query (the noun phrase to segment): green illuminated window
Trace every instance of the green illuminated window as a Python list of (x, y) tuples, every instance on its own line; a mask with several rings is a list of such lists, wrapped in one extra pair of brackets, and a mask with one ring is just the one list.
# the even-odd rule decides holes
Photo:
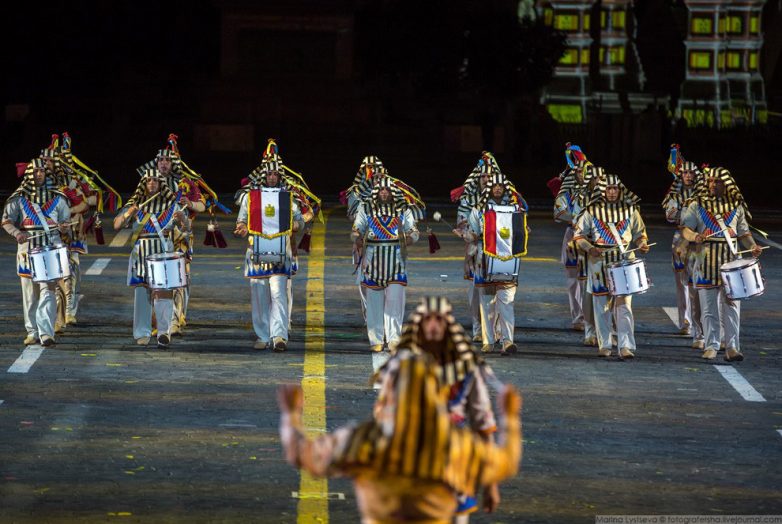
[(757, 70), (759, 65), (758, 58), (758, 53), (753, 51), (754, 52), (750, 52), (749, 57), (749, 69), (752, 70)]
[(728, 34), (739, 34), (743, 33), (743, 21), (741, 15), (729, 15), (727, 18), (727, 27), (726, 29)]
[(723, 70), (725, 67), (725, 52), (721, 50), (718, 54), (718, 69)]
[(750, 28), (749, 32), (752, 34), (759, 34), (760, 30), (760, 17), (758, 16), (751, 16), (750, 19), (750, 25), (749, 23)]
[(737, 52), (727, 52), (727, 68), (734, 70), (741, 68), (741, 53)]
[(581, 123), (583, 119), (580, 105), (564, 104), (548, 104), (547, 108), (553, 119), (558, 122), (563, 123)]
[(711, 18), (701, 17), (693, 17), (691, 21), (691, 30), (693, 34), (702, 35), (707, 35), (713, 33), (713, 26)]
[(711, 69), (712, 65), (712, 54), (713, 53), (709, 52), (694, 51), (689, 53), (689, 64), (690, 68), (695, 69)]
[(609, 54), (611, 64), (625, 64), (625, 50), (624, 46), (614, 46), (609, 49)]
[(613, 28), (617, 29), (621, 29), (625, 28), (625, 18), (626, 14), (625, 11), (616, 11), (612, 13), (612, 24)]
[(589, 14), (588, 12), (584, 12), (583, 17), (583, 29), (587, 32), (590, 28), (590, 23), (591, 19)]
[(554, 21), (554, 28), (565, 31), (578, 31), (579, 27), (579, 19), (578, 15), (572, 14), (556, 14)]
[(578, 60), (579, 54), (577, 49), (569, 48), (571, 49), (566, 49), (559, 61), (560, 65), (578, 65)]
[(581, 64), (587, 65), (590, 61), (590, 52), (588, 48), (584, 48), (582, 49), (581, 50)]
[(550, 26), (552, 25), (553, 19), (553, 10), (550, 8), (545, 8), (544, 11), (544, 21), (545, 25)]

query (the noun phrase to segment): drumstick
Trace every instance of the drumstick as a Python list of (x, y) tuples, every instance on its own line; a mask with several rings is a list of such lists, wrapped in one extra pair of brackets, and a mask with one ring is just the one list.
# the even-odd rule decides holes
[(437, 211), (433, 213), (433, 219), (438, 222), (442, 222), (443, 223), (453, 230), (454, 229), (455, 229), (451, 224), (442, 218), (442, 214), (438, 211)]
[(704, 240), (716, 235), (725, 231), (729, 229), (730, 228), (725, 228), (713, 233), (712, 233), (707, 236), (704, 237)]
[[(739, 251), (736, 253), (738, 255), (750, 252), (752, 252), (754, 248), (752, 249), (750, 249)], [(771, 246), (763, 246), (759, 248), (762, 250), (768, 249)]]
[[(33, 238), (50, 235), (52, 234), (52, 232), (46, 233), (48, 232), (43, 232), (31, 235), (27, 236), (28, 239)], [(74, 226), (72, 225), (78, 225), (78, 221), (69, 223), (65, 224), (62, 225)]]
[[(641, 247), (635, 247), (637, 248), (630, 249), (625, 251), (625, 253), (628, 253), (641, 249)], [(651, 247), (657, 244), (656, 241), (655, 243), (647, 244), (647, 247)]]

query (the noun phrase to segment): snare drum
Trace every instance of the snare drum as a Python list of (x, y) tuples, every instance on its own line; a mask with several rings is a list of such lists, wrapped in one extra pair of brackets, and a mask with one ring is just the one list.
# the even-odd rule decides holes
[(286, 236), (280, 236), (270, 239), (265, 238), (261, 236), (253, 235), (252, 252), (252, 259), (255, 264), (265, 263), (274, 264), (281, 264), (285, 261), (286, 253)]
[(624, 260), (609, 265), (607, 269), (608, 281), (610, 294), (614, 296), (624, 296), (645, 293), (650, 288), (650, 281), (647, 275), (644, 259), (636, 259), (634, 260)]
[(498, 258), (489, 256), (484, 256), (485, 266), (485, 280), (488, 282), (508, 282), (517, 281), (519, 270), (519, 259), (515, 257), (508, 260), (502, 260)]
[(762, 277), (758, 259), (754, 258), (747, 258), (745, 259), (738, 259), (724, 264), (720, 267), (720, 271), (723, 287), (727, 298), (731, 300), (740, 300), (762, 295), (765, 290), (765, 281)]
[(40, 246), (29, 250), (28, 255), (32, 276), (33, 282), (47, 282), (69, 277), (71, 273), (67, 246)]
[(186, 261), (184, 254), (177, 252), (172, 253), (161, 253), (150, 255), (145, 260), (147, 279), (147, 283), (150, 289), (175, 289), (187, 286)]

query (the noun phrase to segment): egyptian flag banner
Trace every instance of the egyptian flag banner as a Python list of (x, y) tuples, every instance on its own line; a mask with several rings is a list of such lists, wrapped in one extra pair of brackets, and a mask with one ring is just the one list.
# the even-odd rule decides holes
[(515, 206), (495, 206), (484, 213), (484, 221), (483, 248), (486, 255), (505, 260), (526, 255), (527, 251), (527, 237), (526, 214), (515, 210)]
[(292, 207), (292, 193), (273, 188), (251, 189), (248, 195), (248, 229), (250, 234), (264, 237), (268, 239), (291, 234), (293, 222)]

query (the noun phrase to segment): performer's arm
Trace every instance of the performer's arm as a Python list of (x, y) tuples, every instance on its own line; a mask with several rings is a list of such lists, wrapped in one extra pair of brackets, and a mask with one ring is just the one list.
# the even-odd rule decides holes
[(245, 193), (241, 200), (240, 208), (238, 213), (236, 225), (234, 233), (235, 234), (242, 237), (247, 237), (248, 233), (247, 225), (248, 221), (248, 208), (247, 210), (248, 203), (249, 193)]
[(405, 234), (405, 241), (407, 245), (409, 245), (415, 242), (419, 239), (419, 233), (416, 222), (410, 210), (406, 210), (403, 215), (403, 222), (402, 226), (404, 230)]
[(644, 222), (638, 210), (636, 209), (632, 218), (632, 230), (633, 240), (641, 253), (648, 253), (649, 249), (647, 235)]
[(125, 206), (117, 215), (114, 220), (114, 229), (117, 230), (127, 227), (128, 223), (137, 212), (139, 208), (134, 204), (129, 206)]
[(571, 213), (567, 200), (567, 196), (566, 193), (563, 193), (555, 199), (554, 208), (554, 220), (557, 222), (571, 224), (574, 217)]
[(521, 418), (522, 396), (513, 386), (507, 386), (499, 400), (501, 415), (500, 430), (497, 444), (488, 443), (486, 462), (483, 467), (480, 482), (484, 485), (492, 484), (513, 476), (517, 473), (522, 456), (522, 439)]
[(469, 216), (468, 222), (468, 226), (463, 237), (466, 242), (476, 242), (481, 238), (483, 233), (482, 216), (481, 212), (476, 209), (472, 209)]
[(762, 254), (762, 250), (759, 245), (755, 241), (749, 228), (749, 227), (745, 212), (743, 208), (738, 208), (736, 219), (737, 225), (736, 230), (737, 236), (744, 248), (752, 250), (752, 256), (758, 257)]
[(368, 228), (366, 213), (362, 205), (359, 207), (354, 220), (351, 233), (351, 239), (360, 249), (363, 244), (363, 238), (367, 231), (367, 226)]
[(2, 221), (2, 227), (8, 234), (16, 239), (17, 243), (21, 244), (27, 241), (27, 233), (16, 227), (16, 224), (22, 222), (21, 209), (19, 203), (19, 199), (15, 198), (7, 203), (3, 210)]
[(292, 205), (293, 205), (292, 211), (293, 217), (293, 232), (297, 232), (303, 229), (305, 224), (299, 205), (294, 201)]
[(575, 229), (573, 240), (581, 251), (588, 253), (590, 257), (597, 258), (601, 256), (601, 251), (589, 241), (589, 237), (591, 230), (592, 223), (591, 216), (587, 212), (583, 212), (577, 222)]
[(681, 228), (682, 236), (688, 241), (700, 244), (705, 240), (704, 236), (697, 232), (698, 227), (698, 223), (695, 206), (698, 204), (694, 202), (687, 207), (687, 208), (683, 210), (681, 217)]

